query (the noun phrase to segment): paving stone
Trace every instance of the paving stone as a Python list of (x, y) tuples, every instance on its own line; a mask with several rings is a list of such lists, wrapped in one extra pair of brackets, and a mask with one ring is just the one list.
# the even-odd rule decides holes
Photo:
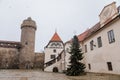
[(89, 74), (81, 76), (67, 76), (61, 73), (56, 73), (44, 72), (37, 70), (0, 70), (0, 80), (120, 80), (120, 75), (115, 75), (103, 74), (105, 75), (97, 74), (89, 73)]

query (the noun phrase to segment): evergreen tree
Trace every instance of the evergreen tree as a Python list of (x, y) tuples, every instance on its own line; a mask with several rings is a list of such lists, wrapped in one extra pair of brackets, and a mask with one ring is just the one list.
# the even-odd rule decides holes
[(70, 62), (69, 63), (71, 64), (67, 66), (69, 66), (66, 72), (66, 75), (72, 76), (76, 76), (80, 75), (84, 73), (85, 66), (86, 65), (81, 62), (81, 61), (83, 58), (82, 54), (83, 55), (81, 48), (80, 50), (80, 48), (79, 41), (76, 35), (75, 35), (72, 40), (72, 44), (71, 45), (69, 54), (71, 55), (70, 58)]

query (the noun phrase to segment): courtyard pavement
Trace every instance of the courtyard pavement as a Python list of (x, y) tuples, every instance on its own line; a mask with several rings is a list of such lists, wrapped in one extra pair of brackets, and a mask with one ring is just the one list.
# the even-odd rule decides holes
[(81, 76), (71, 77), (73, 76), (67, 76), (61, 73), (57, 73), (43, 72), (39, 70), (0, 70), (0, 80), (120, 80), (120, 75), (114, 75), (102, 74), (98, 74), (88, 73), (87, 75)]

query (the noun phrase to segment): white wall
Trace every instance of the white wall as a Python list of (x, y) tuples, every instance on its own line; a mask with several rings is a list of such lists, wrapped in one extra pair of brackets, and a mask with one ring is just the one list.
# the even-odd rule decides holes
[(70, 49), (71, 43), (66, 43), (65, 46), (65, 70), (67, 70), (69, 63), (70, 59), (69, 61), (70, 55), (68, 52), (70, 51)]
[[(102, 30), (96, 33), (92, 36), (88, 38), (88, 39), (84, 41), (84, 45), (88, 44), (87, 45), (87, 51), (89, 52), (85, 53), (85, 57), (86, 71), (91, 72), (106, 73), (120, 74), (120, 66), (119, 68), (120, 64), (120, 20), (116, 20), (118, 21), (114, 22), (111, 24), (107, 26), (104, 27), (107, 27)], [(115, 40), (116, 41), (110, 44), (109, 43), (108, 36), (107, 32), (109, 31), (112, 30), (114, 31)], [(102, 47), (100, 48), (98, 48), (97, 39), (100, 35), (101, 36), (102, 42)], [(113, 71), (108, 71), (107, 61), (108, 62), (112, 62)], [(90, 48), (90, 41), (93, 40), (95, 45), (97, 46), (91, 51)], [(88, 64), (91, 64), (91, 70), (88, 69)]]
[(63, 72), (64, 69), (65, 71), (64, 67), (65, 69), (64, 56), (64, 51), (62, 54), (62, 59), (59, 60), (61, 61), (56, 61), (56, 63), (54, 63), (54, 64), (50, 66), (45, 68), (44, 71), (51, 72), (52, 72), (54, 67), (57, 67), (59, 71), (59, 72)]
[[(50, 56), (53, 55), (55, 55), (57, 58), (58, 54), (60, 54), (63, 50), (63, 43), (61, 48), (55, 48), (57, 47), (52, 48), (52, 46), (50, 49), (50, 46), (52, 42), (47, 46), (49, 47), (45, 48), (44, 52), (45, 50), (45, 63), (51, 60), (52, 60)], [(56, 49), (56, 52), (53, 52), (54, 49)], [(60, 41), (60, 43), (61, 43), (61, 42)]]
[[(51, 59), (51, 55), (55, 55), (56, 57), (63, 51), (64, 47), (62, 42), (58, 42), (63, 46), (59, 47), (52, 47), (50, 46), (52, 42), (46, 47), (48, 48), (45, 48), (45, 63), (50, 61), (54, 59)], [(49, 66), (44, 69), (46, 71), (52, 72), (52, 71), (54, 67), (58, 67), (59, 71), (61, 72), (62, 69), (64, 65), (62, 65), (63, 61), (62, 58), (61, 60), (57, 62), (56, 60), (56, 63), (52, 64), (54, 65)], [(52, 50), (56, 49), (56, 52), (55, 52)], [(62, 54), (62, 56), (63, 56), (63, 55)]]

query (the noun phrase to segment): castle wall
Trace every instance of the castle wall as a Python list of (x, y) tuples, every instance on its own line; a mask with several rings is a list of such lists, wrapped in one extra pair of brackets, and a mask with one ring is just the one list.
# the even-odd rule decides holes
[(34, 64), (34, 68), (43, 69), (44, 69), (44, 55), (46, 54), (42, 53), (35, 53), (35, 59)]
[(15, 48), (6, 48), (0, 47), (0, 68), (19, 68), (15, 65), (18, 64), (19, 60), (18, 62), (19, 50)]

